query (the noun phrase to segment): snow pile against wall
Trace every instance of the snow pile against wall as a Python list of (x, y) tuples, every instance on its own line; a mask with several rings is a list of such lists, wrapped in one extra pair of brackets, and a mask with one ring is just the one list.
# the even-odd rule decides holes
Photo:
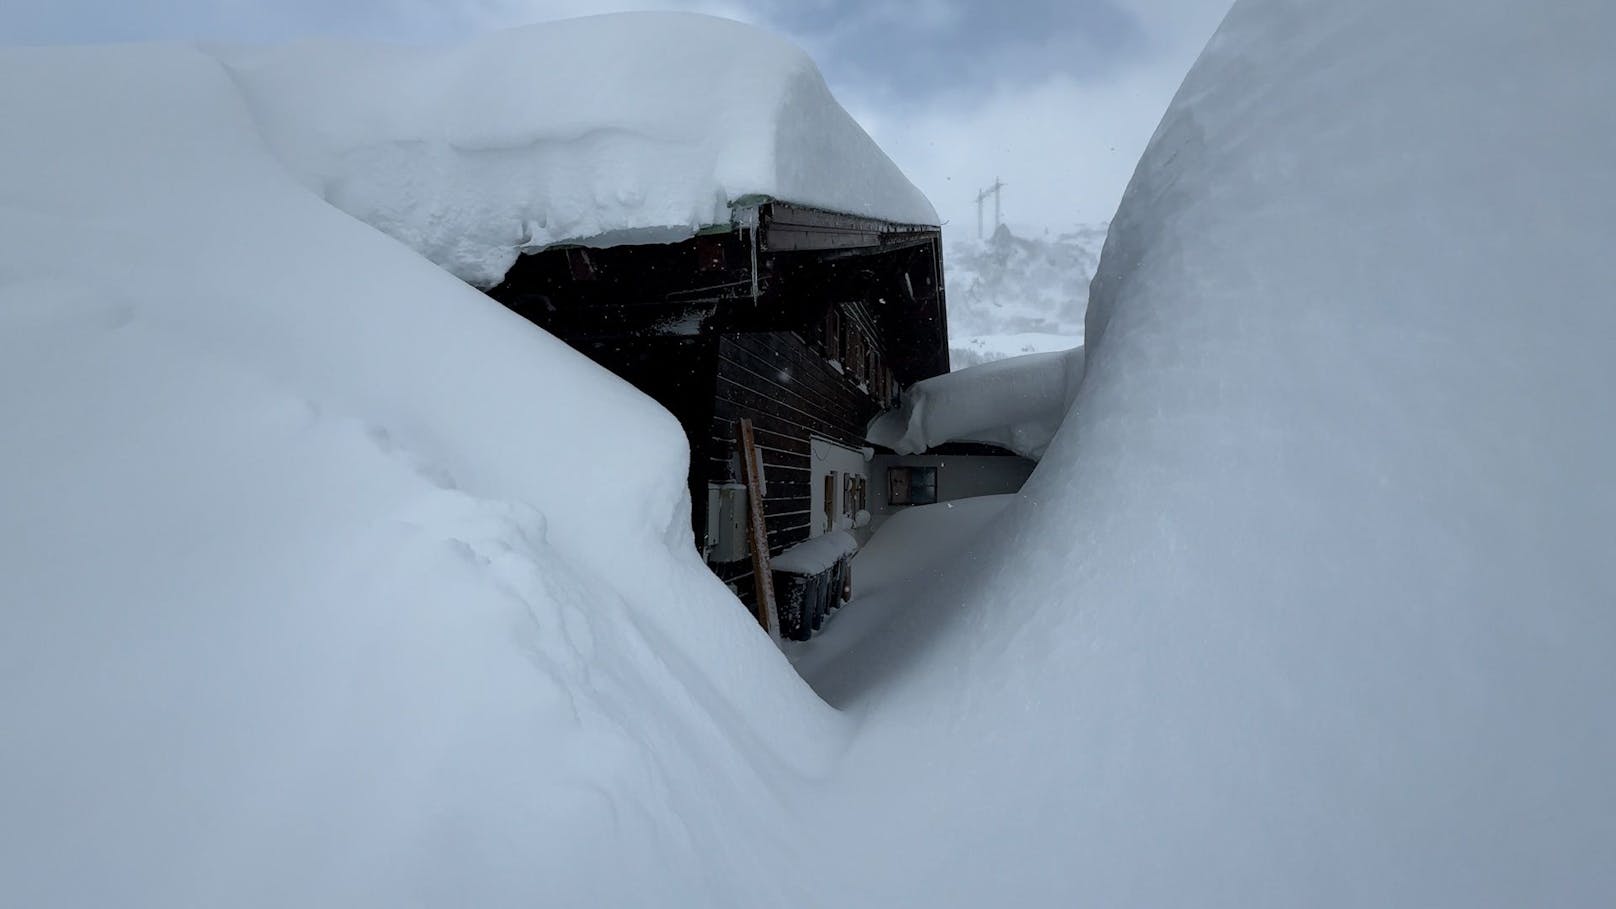
[(845, 737), (839, 721), (799, 682), (748, 614), (700, 563), (689, 538), (685, 437), (674, 420), (642, 395), (419, 256), (325, 203), (281, 167), (229, 74), (213, 57), (180, 47), (0, 50), (0, 417), (0, 729), (0, 882), (13, 905), (629, 905), (656, 895), (673, 904), (781, 904), (802, 884), (750, 858), (787, 851), (771, 788), (822, 769)]
[(817, 536), (798, 544), (771, 558), (770, 562), (773, 570), (803, 575), (812, 575), (828, 570), (839, 560), (856, 552), (860, 546), (853, 534), (845, 530), (835, 530)]
[(918, 382), (904, 391), (900, 408), (876, 416), (868, 429), (868, 440), (903, 454), (921, 453), (949, 441), (988, 442), (1037, 460), (1041, 456), (1066, 416), (1083, 373), (1084, 351), (1080, 346), (1072, 350), (1028, 355), (989, 362)]
[(666, 242), (684, 238), (703, 226), (730, 223), (730, 206), (747, 196), (760, 196), (908, 224), (937, 224), (934, 208), (833, 98), (814, 64), (799, 48), (769, 33), (730, 21), (688, 14), (637, 13), (589, 17), (494, 33), (454, 47), (435, 49), (320, 43), (222, 54), (276, 152), (310, 188), (341, 209), (393, 236), (470, 283), (485, 287), (498, 283), (520, 251), (560, 243)]
[[(875, 685), (830, 816), (859, 819), (835, 860), (849, 905), (1609, 905), (1616, 897), (1616, 560), (1615, 304), (1616, 161), (1615, 5), (1578, 0), (1567, 3), (1241, 0), (1189, 76), (1145, 154), (1113, 224), (1087, 315), (1087, 368), (1072, 414), (1021, 494), (967, 563), (941, 576), (863, 659)], [(910, 855), (881, 845), (925, 842)]]

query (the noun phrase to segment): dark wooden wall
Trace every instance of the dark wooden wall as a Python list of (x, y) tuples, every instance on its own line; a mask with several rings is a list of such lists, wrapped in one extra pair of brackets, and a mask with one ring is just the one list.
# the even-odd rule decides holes
[[(868, 422), (877, 412), (877, 402), (851, 379), (831, 367), (816, 346), (812, 346), (796, 331), (731, 334), (720, 337), (717, 349), (717, 380), (706, 455), (707, 474), (715, 483), (736, 482), (735, 421), (743, 416), (752, 420), (763, 458), (768, 487), (765, 499), (766, 522), (771, 554), (777, 554), (809, 537), (815, 515), (811, 509), (811, 437), (819, 436), (854, 449), (866, 446), (863, 436)], [(754, 600), (752, 570), (750, 560), (712, 566), (721, 579), (732, 584), (749, 604)]]
[[(819, 436), (854, 449), (864, 446), (864, 429), (893, 389), (949, 370), (940, 236), (936, 228), (896, 225), (772, 202), (757, 209), (758, 227), (707, 232), (680, 243), (595, 248), (561, 247), (521, 256), (490, 295), (573, 346), (661, 403), (681, 422), (691, 444), (692, 531), (698, 549), (705, 540), (709, 483), (737, 482), (736, 419), (753, 419), (767, 474), (766, 527), (772, 554), (807, 539), (816, 516), (811, 511), (810, 437)], [(874, 360), (834, 370), (826, 358), (848, 359), (847, 331), (853, 329), (879, 357), (879, 375), (854, 378)], [(752, 569), (750, 560), (712, 566), (752, 606)], [(835, 310), (844, 329), (834, 341), (826, 337), (827, 314)]]
[[(602, 366), (628, 382), (660, 404), (678, 419), (690, 444), (692, 454), (689, 484), (692, 506), (693, 539), (698, 548), (705, 535), (707, 492), (706, 461), (697, 455), (707, 446), (714, 401), (713, 393), (718, 339), (711, 336), (618, 337), (571, 341), (574, 347)], [(612, 439), (596, 440), (601, 444), (610, 444)]]

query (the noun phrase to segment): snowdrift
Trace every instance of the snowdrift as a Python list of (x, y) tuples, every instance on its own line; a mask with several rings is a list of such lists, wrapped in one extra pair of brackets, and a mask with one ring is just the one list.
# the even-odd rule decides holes
[(1613, 5), (1602, 3), (1313, 2), (1240, 0), (1187, 79), (1144, 156), (1112, 226), (1087, 311), (1087, 369), (1071, 413), (1018, 500), (979, 542), (980, 559), (947, 572), (861, 658), (879, 677), (835, 796), (854, 830), (839, 860), (848, 905), (1601, 905), (1616, 899), (1616, 561), (1615, 459), (1616, 219)]
[(779, 904), (800, 884), (746, 859), (760, 849), (784, 852), (773, 787), (820, 772), (846, 733), (697, 557), (689, 539), (685, 438), (674, 420), (643, 396), (404, 246), (327, 204), (281, 162), (275, 131), (220, 60), (186, 47), (0, 50), (0, 412), (7, 428), (0, 450), (0, 804), (0, 880), (12, 905), (626, 905), (653, 893), (673, 904)]
[(467, 282), (486, 288), (499, 282), (521, 251), (566, 242), (600, 245), (681, 240), (708, 225), (730, 225), (732, 206), (758, 196), (908, 224), (937, 225), (936, 211), (831, 95), (813, 62), (790, 42), (737, 22), (682, 14), (640, 13), (589, 17), (493, 33), (445, 50), (323, 42), (223, 55), (275, 151), (309, 188), (338, 207), (405, 243)]

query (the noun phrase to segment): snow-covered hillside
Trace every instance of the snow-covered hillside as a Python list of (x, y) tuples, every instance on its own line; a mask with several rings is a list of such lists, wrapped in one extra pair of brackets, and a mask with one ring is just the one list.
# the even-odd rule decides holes
[(1105, 224), (1081, 226), (1058, 234), (1027, 237), (1017, 236), (1004, 224), (986, 240), (960, 236), (954, 231), (946, 232), (945, 256), (952, 360), (956, 369), (1011, 356), (1062, 350), (1081, 344), (1090, 283), (1098, 263), (1107, 228)]
[[(343, 210), (281, 138), (247, 58), (176, 46), (0, 50), (0, 730), (0, 892), (18, 906), (1489, 906), (1595, 906), (1616, 903), (1616, 604), (1615, 362), (1616, 106), (1615, 6), (1601, 2), (1239, 0), (1164, 117), (1112, 225), (1088, 310), (1086, 362), (1072, 407), (1019, 497), (967, 506), (934, 528), (901, 521), (917, 562), (861, 567), (892, 612), (815, 670), (834, 673), (836, 711), (814, 696), (690, 546), (681, 429), (648, 400), (443, 270), (385, 208)], [(462, 216), (460, 170), (408, 170), (408, 212)], [(388, 181), (365, 176), (363, 199), (386, 201)], [(722, 25), (741, 44), (774, 40)]]

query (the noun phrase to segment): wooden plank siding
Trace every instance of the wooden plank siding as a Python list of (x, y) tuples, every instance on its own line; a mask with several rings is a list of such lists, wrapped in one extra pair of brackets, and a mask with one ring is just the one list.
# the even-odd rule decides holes
[[(767, 479), (765, 533), (772, 554), (807, 539), (818, 517), (811, 509), (811, 438), (817, 436), (854, 449), (865, 446), (864, 428), (894, 389), (949, 370), (940, 232), (934, 227), (893, 223), (760, 199), (752, 226), (743, 226), (738, 217), (682, 242), (606, 247), (560, 246), (521, 255), (490, 295), (648, 394), (675, 415), (691, 443), (689, 487), (695, 546), (706, 543), (709, 485), (739, 482), (735, 421), (750, 418)], [(753, 606), (750, 560), (711, 566)], [(862, 347), (871, 353), (855, 364), (848, 355)], [(844, 373), (831, 368), (828, 358), (842, 361)], [(840, 327), (831, 338), (831, 311)], [(878, 361), (882, 369), (858, 381)]]
[[(832, 368), (815, 344), (812, 348), (797, 331), (726, 334), (718, 340), (716, 379), (705, 472), (712, 483), (740, 482), (734, 442), (736, 420), (750, 418), (765, 467), (767, 488), (764, 500), (770, 552), (773, 556), (809, 538), (816, 517), (811, 508), (811, 437), (822, 437), (851, 448), (864, 447), (864, 428), (878, 410), (875, 400), (846, 375)], [(720, 579), (733, 585), (749, 606), (756, 605), (750, 561), (713, 565)]]

